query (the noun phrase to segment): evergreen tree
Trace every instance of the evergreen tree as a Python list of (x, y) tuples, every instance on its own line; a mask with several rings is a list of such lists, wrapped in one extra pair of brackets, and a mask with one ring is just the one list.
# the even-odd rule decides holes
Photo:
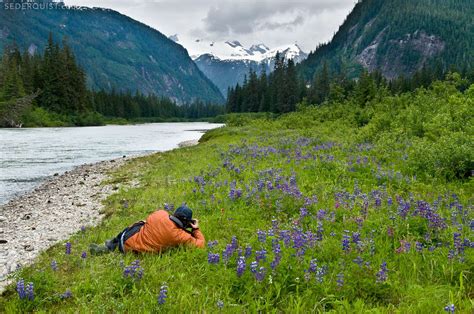
[(294, 63), (291, 59), (287, 61), (286, 70), (286, 74), (284, 77), (284, 88), (286, 92), (285, 98), (281, 112), (290, 112), (295, 110), (297, 102), (301, 100), (299, 97), (299, 87), (298, 78)]

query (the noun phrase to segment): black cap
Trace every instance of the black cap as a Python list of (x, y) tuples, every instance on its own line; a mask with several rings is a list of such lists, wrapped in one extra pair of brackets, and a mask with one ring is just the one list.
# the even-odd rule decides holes
[(174, 216), (180, 219), (185, 219), (183, 220), (191, 221), (192, 219), (192, 210), (188, 207), (184, 205), (176, 209)]

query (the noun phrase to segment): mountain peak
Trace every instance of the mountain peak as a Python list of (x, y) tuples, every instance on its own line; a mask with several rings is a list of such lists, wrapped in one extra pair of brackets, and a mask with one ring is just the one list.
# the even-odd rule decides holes
[(225, 43), (232, 47), (233, 48), (239, 47), (243, 47), (241, 43), (239, 41), (235, 40), (231, 41), (226, 41)]
[(252, 54), (256, 53), (260, 53), (262, 54), (268, 52), (270, 49), (265, 44), (261, 43), (259, 44), (255, 44), (250, 47), (249, 50)]

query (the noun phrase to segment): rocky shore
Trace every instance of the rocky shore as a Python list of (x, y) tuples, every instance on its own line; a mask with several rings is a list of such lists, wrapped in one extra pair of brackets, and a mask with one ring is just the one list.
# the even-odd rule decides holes
[(178, 144), (179, 147), (181, 148), (194, 146), (199, 144), (199, 141), (197, 140), (187, 140), (189, 141), (184, 141)]
[(103, 181), (108, 178), (109, 172), (123, 165), (129, 158), (121, 158), (113, 160), (79, 166), (61, 175), (57, 174), (26, 195), (19, 196), (0, 208), (0, 295), (9, 282), (8, 275), (19, 267), (30, 263), (44, 250), (57, 243), (66, 239), (84, 227), (97, 225), (101, 220), (102, 201), (119, 187), (112, 185), (101, 185)]

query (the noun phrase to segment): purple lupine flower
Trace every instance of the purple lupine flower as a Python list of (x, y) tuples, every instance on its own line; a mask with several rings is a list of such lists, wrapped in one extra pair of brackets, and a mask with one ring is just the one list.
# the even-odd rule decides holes
[(281, 260), (281, 256), (280, 254), (276, 254), (274, 257), (274, 258), (270, 264), (270, 265), (273, 271), (277, 266), (278, 266)]
[(258, 266), (258, 262), (257, 261), (253, 261), (252, 263), (251, 261), (250, 267), (250, 271), (255, 274), (257, 271)]
[(387, 200), (388, 207), (389, 205), (390, 207), (393, 203), (393, 201), (391, 197), (390, 196)]
[(453, 235), (453, 239), (454, 247), (457, 251), (458, 253), (462, 252), (463, 248), (462, 242), (461, 239), (461, 233), (455, 232)]
[(418, 252), (422, 252), (423, 250), (423, 243), (416, 241), (415, 245), (417, 253)]
[(359, 267), (363, 267), (362, 266), (364, 262), (364, 261), (361, 256), (356, 256), (358, 257), (354, 259), (353, 262), (359, 265)]
[(293, 248), (295, 248), (297, 257), (298, 256), (301, 256), (305, 254), (306, 249), (305, 248), (306, 241), (304, 237), (304, 234), (298, 229), (297, 228), (293, 234), (292, 233), (293, 241)]
[(272, 239), (272, 249), (274, 254), (274, 258), (272, 262), (271, 263), (271, 268), (274, 270), (279, 264), (281, 260), (281, 247), (279, 241), (276, 239)]
[(220, 257), (219, 253), (214, 254), (211, 252), (209, 252), (208, 255), (208, 263), (211, 264), (218, 264), (220, 259)]
[(72, 293), (70, 289), (67, 289), (64, 293), (60, 295), (60, 298), (63, 299), (71, 298), (72, 297)]
[(329, 268), (325, 265), (321, 267), (319, 267), (317, 268), (316, 273), (316, 280), (320, 283), (322, 283), (327, 272), (327, 268)]
[(310, 267), (309, 265), (308, 271), (309, 273), (313, 273), (317, 271), (317, 259), (312, 259), (310, 262)]
[(167, 296), (168, 292), (168, 286), (165, 284), (163, 284), (160, 288), (160, 292), (158, 296), (158, 303), (159, 305), (163, 305), (166, 301)]
[(260, 267), (259, 271), (254, 273), (255, 277), (255, 279), (259, 282), (263, 281), (263, 280), (265, 277), (266, 271), (265, 267)]
[(174, 205), (172, 204), (164, 203), (164, 209), (169, 212), (175, 211), (174, 210)]
[(244, 272), (246, 268), (246, 264), (245, 257), (242, 256), (238, 258), (237, 265), (237, 276), (240, 277), (241, 277)]
[(81, 255), (81, 257), (83, 260), (87, 258), (87, 252), (83, 251)]
[(361, 240), (360, 237), (360, 233), (358, 232), (353, 232), (352, 235), (352, 242), (356, 244), (356, 245), (360, 245), (359, 244)]
[(317, 241), (321, 241), (323, 240), (323, 236), (324, 230), (322, 221), (318, 220), (317, 225), (316, 235), (316, 239)]
[(300, 217), (303, 218), (307, 216), (308, 216), (309, 213), (306, 207), (301, 207), (300, 210)]
[(364, 220), (363, 217), (357, 217), (356, 216), (355, 221), (357, 224), (359, 229), (362, 229)]
[(244, 254), (245, 257), (248, 258), (252, 255), (252, 248), (249, 244), (248, 246), (246, 246)]
[(411, 243), (407, 241), (404, 242), (405, 252), (409, 252), (411, 248)]
[(386, 262), (383, 262), (380, 267), (379, 271), (376, 275), (377, 279), (376, 281), (379, 283), (385, 282), (387, 280), (388, 276), (387, 271), (388, 271)]
[(25, 289), (24, 281), (25, 280), (21, 279), (19, 281), (18, 279), (16, 290), (20, 299), (25, 299), (27, 295)]
[(222, 300), (218, 300), (216, 304), (217, 307), (221, 310), (222, 310), (224, 306), (224, 302)]
[(67, 242), (65, 245), (65, 253), (66, 255), (70, 255), (71, 253), (71, 249), (72, 245), (71, 242)]
[(224, 262), (227, 263), (230, 259), (234, 252), (235, 251), (233, 245), (231, 244), (227, 244), (226, 248), (227, 249), (223, 250), (222, 257)]
[(465, 238), (463, 244), (464, 248), (473, 248), (474, 242), (471, 242), (469, 239)]
[(291, 242), (291, 238), (290, 231), (288, 230), (281, 230), (280, 233), (280, 239), (283, 240), (285, 246), (287, 247), (289, 246)]
[(264, 249), (263, 249), (259, 251), (256, 251), (256, 261), (259, 262), (261, 260), (265, 260), (266, 258), (267, 251)]
[(124, 278), (129, 278), (138, 281), (142, 279), (144, 273), (144, 269), (140, 266), (140, 261), (138, 260), (133, 261), (130, 266), (126, 266), (123, 271), (123, 274)]
[(344, 283), (344, 274), (341, 272), (337, 274), (337, 280), (336, 280), (338, 288), (339, 287), (343, 287)]
[(231, 243), (233, 250), (236, 250), (238, 247), (237, 237), (236, 236), (232, 236)]
[(85, 232), (86, 231), (86, 227), (85, 226), (81, 226), (81, 232)]
[(382, 202), (380, 198), (378, 196), (375, 200), (375, 205), (376, 207), (380, 207)]
[(218, 241), (216, 240), (212, 241), (209, 241), (208, 243), (208, 247), (212, 249), (214, 247), (218, 244)]
[(455, 306), (454, 304), (450, 304), (444, 307), (444, 311), (448, 312), (449, 313), (455, 313)]
[(274, 189), (273, 184), (271, 181), (267, 181), (267, 189), (270, 191)]
[(397, 250), (396, 248), (396, 253), (406, 253), (410, 251), (411, 246), (410, 242), (409, 242), (405, 240), (400, 240), (400, 246)]
[(27, 285), (25, 290), (26, 296), (27, 297), (29, 301), (33, 301), (35, 296), (34, 295), (34, 286), (32, 282), (29, 282)]
[(317, 213), (317, 218), (318, 220), (322, 220), (324, 219), (326, 215), (326, 211), (321, 209), (321, 211), (320, 209)]
[(449, 250), (448, 255), (449, 256), (447, 256), (449, 260), (453, 259), (455, 254), (455, 251), (453, 250)]
[(266, 241), (266, 237), (267, 235), (265, 231), (259, 230), (257, 232), (258, 237), (258, 241), (263, 242), (261, 243), (265, 243)]
[(389, 226), (387, 229), (387, 234), (389, 237), (393, 237), (394, 236), (394, 232), (393, 228)]
[(58, 269), (56, 260), (52, 260), (51, 263), (51, 268), (53, 271), (57, 271)]
[(272, 250), (274, 253), (275, 254), (280, 254), (281, 252), (281, 246), (278, 240), (279, 239), (274, 238), (273, 240), (272, 238)]
[(350, 236), (348, 234), (344, 234), (343, 236), (342, 245), (342, 250), (346, 252), (348, 252), (350, 249)]

